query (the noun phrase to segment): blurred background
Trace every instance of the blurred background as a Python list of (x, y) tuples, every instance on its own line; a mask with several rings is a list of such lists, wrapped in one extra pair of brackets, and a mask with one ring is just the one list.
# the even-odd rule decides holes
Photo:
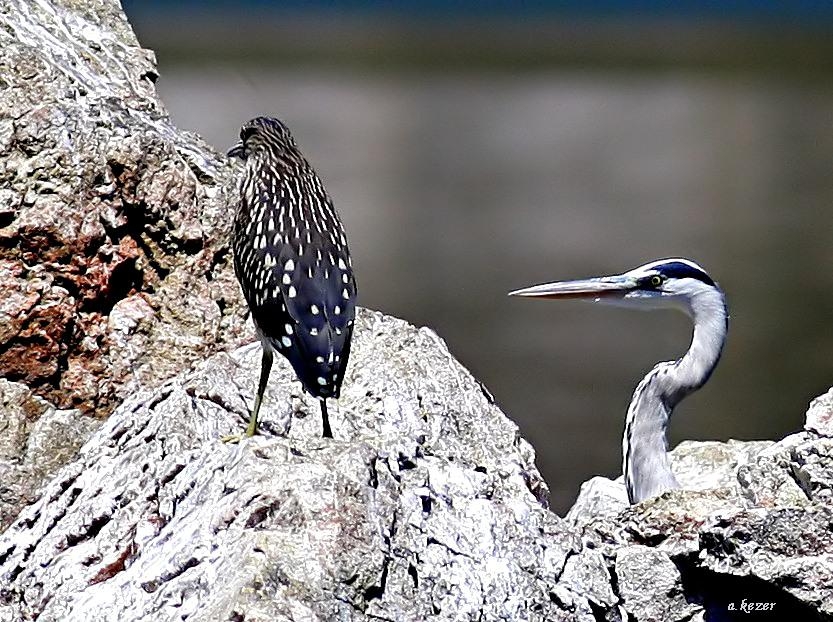
[(518, 2), (498, 0), (223, 2), (123, 0), (142, 45), (156, 50), (160, 69), (159, 91), (176, 124), (199, 133), (220, 151), (233, 144), (242, 121), (263, 113), (284, 119), (319, 172), (346, 222), (363, 304), (437, 330), (455, 354), (488, 388), (535, 448), (557, 512), (569, 508), (582, 481), (596, 474), (618, 476), (624, 415), (635, 385), (657, 361), (676, 358), (688, 347), (689, 320), (672, 312), (645, 313), (576, 303), (508, 299), (508, 290), (543, 281), (620, 272), (660, 256), (687, 256), (702, 264), (726, 290), (731, 312), (729, 342), (712, 382), (678, 407), (671, 425), (671, 439), (777, 438), (800, 428), (808, 401), (833, 384), (833, 2), (658, 1)]

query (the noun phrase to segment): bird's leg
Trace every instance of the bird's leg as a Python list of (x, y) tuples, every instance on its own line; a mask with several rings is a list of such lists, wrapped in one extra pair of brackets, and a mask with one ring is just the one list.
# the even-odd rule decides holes
[(272, 350), (268, 348), (264, 348), (262, 354), (261, 372), (254, 407), (250, 417), (249, 423), (244, 435), (237, 434), (225, 436), (221, 440), (227, 443), (237, 443), (245, 437), (251, 437), (256, 434), (257, 428), (258, 416), (264, 394), (268, 381), (273, 360), (273, 354)]
[(262, 356), (261, 373), (254, 406), (245, 435), (248, 437), (255, 436), (257, 428), (258, 416), (264, 394), (268, 381), (273, 360), (273, 355), (272, 350), (264, 347)]
[(322, 417), (323, 425), (323, 438), (333, 438), (332, 432), (329, 421), (327, 408), (326, 403), (326, 398), (321, 398), (320, 401)]

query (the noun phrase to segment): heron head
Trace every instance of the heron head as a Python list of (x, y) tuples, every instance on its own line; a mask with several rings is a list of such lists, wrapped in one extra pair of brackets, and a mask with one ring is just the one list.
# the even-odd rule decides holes
[(700, 294), (720, 292), (719, 288), (705, 270), (690, 260), (679, 258), (670, 258), (651, 262), (621, 274), (584, 279), (547, 283), (509, 292), (514, 296), (554, 299), (581, 299), (612, 305), (646, 309), (665, 308), (677, 308), (691, 315)]
[(246, 161), (250, 156), (261, 154), (270, 151), (282, 152), (289, 147), (295, 148), (295, 141), (284, 123), (275, 118), (262, 116), (251, 119), (242, 126), (240, 132), (240, 140), (226, 153), (230, 157), (238, 157)]

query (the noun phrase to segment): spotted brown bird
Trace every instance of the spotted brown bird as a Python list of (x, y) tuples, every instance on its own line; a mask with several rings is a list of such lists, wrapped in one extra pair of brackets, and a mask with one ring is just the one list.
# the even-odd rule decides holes
[(298, 148), (288, 128), (276, 118), (256, 117), (241, 128), (239, 141), (227, 154), (244, 159), (245, 167), (233, 229), (232, 244), (235, 272), (250, 310), (262, 348), (262, 366), (257, 393), (246, 436), (256, 434), (258, 417), (275, 350), (287, 358), (306, 391), (320, 400), (324, 437), (332, 437), (326, 405), (326, 398), (338, 398), (348, 361), (354, 322), (357, 290), (344, 228), (329, 196), (314, 169)]

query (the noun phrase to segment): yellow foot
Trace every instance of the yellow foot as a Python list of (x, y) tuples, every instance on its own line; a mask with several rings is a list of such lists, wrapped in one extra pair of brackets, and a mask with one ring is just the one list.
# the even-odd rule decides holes
[(250, 438), (255, 435), (246, 431), (245, 433), (239, 434), (233, 434), (224, 436), (220, 438), (221, 442), (233, 444), (238, 443), (245, 439)]
[(220, 438), (220, 442), (231, 444), (235, 444), (240, 442), (248, 436), (244, 434), (230, 434), (232, 435), (227, 435)]
[(254, 426), (250, 424), (245, 432), (241, 434), (233, 434), (224, 436), (220, 438), (221, 442), (233, 444), (238, 443), (247, 438), (253, 437), (256, 433)]

